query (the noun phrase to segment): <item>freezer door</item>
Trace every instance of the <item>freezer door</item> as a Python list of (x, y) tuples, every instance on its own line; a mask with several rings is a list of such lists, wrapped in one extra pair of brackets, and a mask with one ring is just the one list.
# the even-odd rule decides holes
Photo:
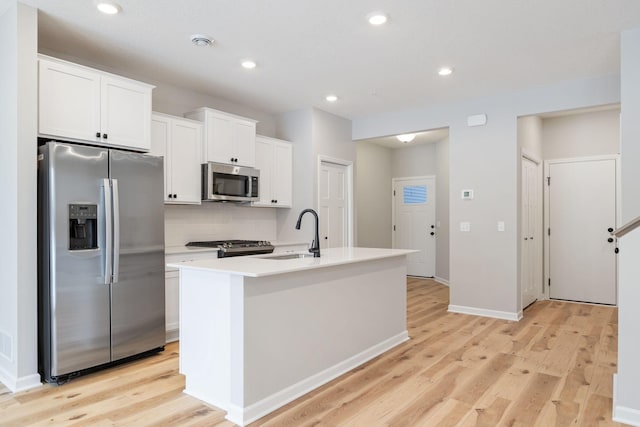
[(39, 150), (43, 157), (39, 170), (39, 205), (41, 248), (40, 256), (39, 313), (41, 371), (46, 380), (59, 376), (105, 363), (110, 361), (110, 292), (108, 272), (106, 211), (104, 181), (108, 176), (108, 151), (97, 148), (50, 142)]
[(141, 154), (110, 150), (110, 168), (113, 194), (114, 214), (114, 251), (112, 297), (112, 359), (116, 360), (160, 347), (165, 345), (164, 222), (163, 159)]

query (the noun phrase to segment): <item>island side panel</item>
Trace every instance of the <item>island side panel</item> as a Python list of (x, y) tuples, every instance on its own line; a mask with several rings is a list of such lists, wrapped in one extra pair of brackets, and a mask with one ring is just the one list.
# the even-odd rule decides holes
[(180, 272), (180, 372), (185, 375), (185, 392), (222, 409), (227, 410), (230, 401), (231, 379), (231, 352), (232, 312), (242, 311), (242, 306), (234, 307), (231, 303), (232, 275), (200, 270), (183, 269)]
[(397, 257), (259, 278), (244, 277), (245, 308), (244, 315), (244, 365), (245, 369), (244, 390), (245, 419), (251, 420), (263, 415), (408, 339), (406, 324), (406, 256)]

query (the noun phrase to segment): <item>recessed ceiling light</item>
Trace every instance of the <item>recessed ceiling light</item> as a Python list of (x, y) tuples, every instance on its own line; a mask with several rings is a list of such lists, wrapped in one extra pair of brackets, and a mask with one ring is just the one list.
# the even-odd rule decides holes
[(257, 65), (256, 62), (255, 62), (251, 60), (245, 60), (241, 63), (242, 67), (243, 67), (247, 69), (252, 69), (256, 68)]
[(438, 74), (441, 76), (448, 76), (452, 74), (453, 73), (453, 69), (450, 67), (443, 67), (438, 70)]
[(388, 17), (385, 13), (381, 12), (373, 12), (367, 15), (368, 22), (372, 25), (377, 26), (384, 24), (388, 21)]
[(191, 40), (194, 45), (201, 47), (211, 46), (214, 42), (214, 40), (209, 36), (202, 34), (196, 34), (191, 36)]
[(100, 1), (96, 3), (96, 6), (100, 12), (111, 15), (116, 14), (120, 12), (121, 8), (118, 4), (112, 2), (104, 1)]
[(407, 143), (411, 142), (415, 139), (416, 135), (414, 134), (403, 134), (401, 135), (397, 135), (396, 137), (400, 142)]
[(336, 102), (338, 100), (338, 96), (333, 94), (332, 94), (325, 96), (326, 101), (331, 102)]

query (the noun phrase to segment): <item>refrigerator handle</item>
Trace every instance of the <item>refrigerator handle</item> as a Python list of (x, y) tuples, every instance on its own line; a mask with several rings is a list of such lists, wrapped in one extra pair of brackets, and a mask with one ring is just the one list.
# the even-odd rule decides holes
[(104, 259), (104, 284), (106, 285), (110, 284), (112, 277), (112, 206), (111, 185), (109, 179), (103, 179), (104, 199), (105, 223), (105, 231), (104, 238), (105, 242)]
[(119, 204), (118, 179), (112, 179), (113, 201), (113, 283), (118, 282), (119, 270), (120, 235), (120, 221)]

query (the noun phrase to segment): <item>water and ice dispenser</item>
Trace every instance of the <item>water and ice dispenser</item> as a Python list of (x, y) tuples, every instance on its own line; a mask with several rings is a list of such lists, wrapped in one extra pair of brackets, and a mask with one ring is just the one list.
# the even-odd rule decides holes
[(98, 248), (97, 213), (97, 205), (91, 204), (69, 204), (69, 250), (81, 250), (94, 249)]

